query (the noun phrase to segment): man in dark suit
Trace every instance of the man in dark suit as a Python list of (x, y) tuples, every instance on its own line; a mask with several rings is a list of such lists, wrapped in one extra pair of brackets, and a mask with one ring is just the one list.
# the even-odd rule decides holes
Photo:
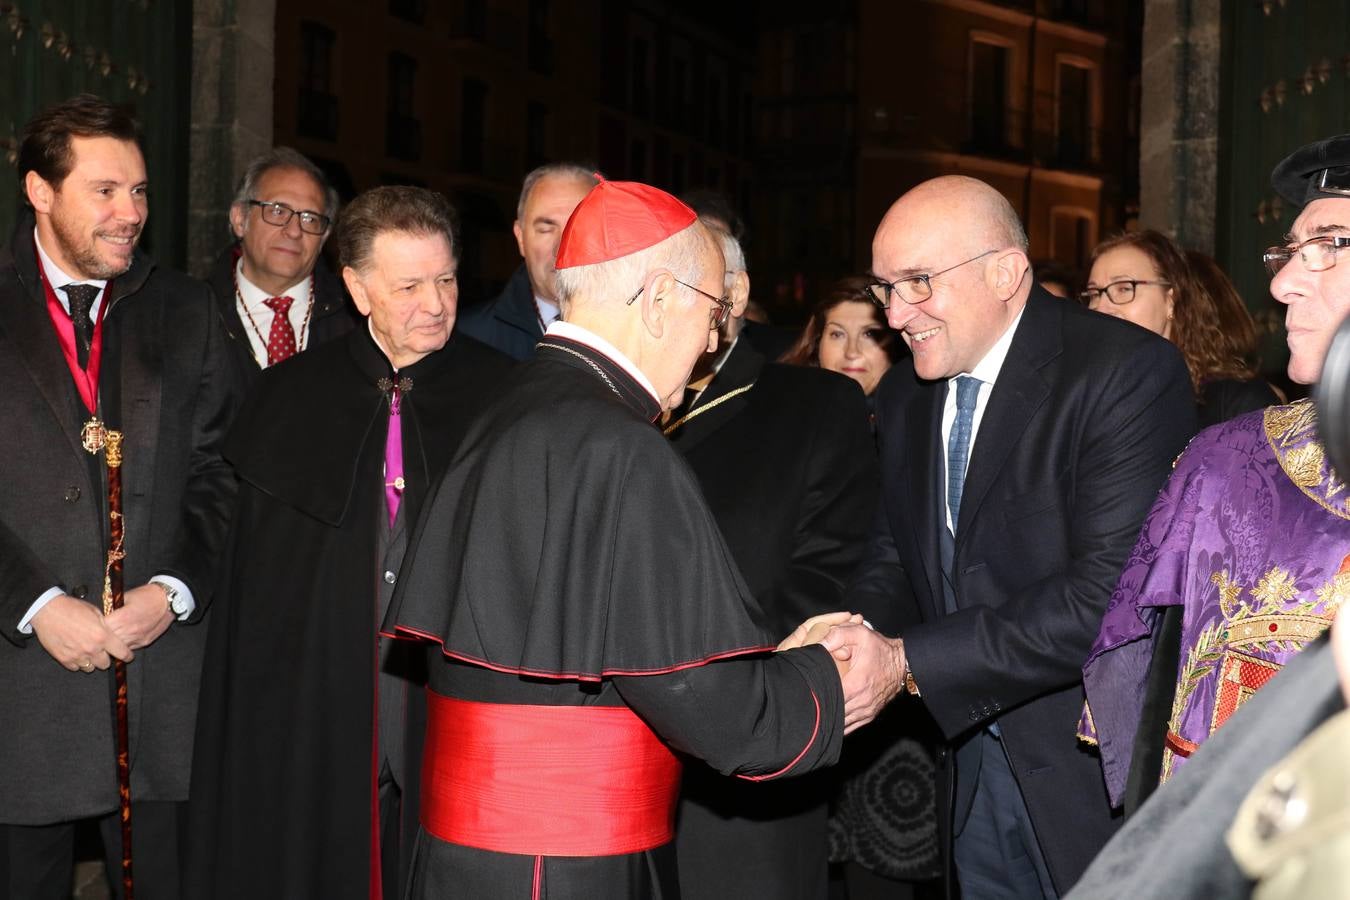
[[(825, 370), (774, 364), (738, 335), (749, 295), (749, 280), (739, 243), (729, 233), (708, 225), (721, 242), (727, 270), (725, 286), (733, 306), (718, 342), (723, 351), (701, 357), (686, 393), (688, 401), (674, 412), (664, 428), (692, 467), (734, 559), (773, 633), (788, 633), (808, 617), (842, 608), (844, 586), (861, 556), (875, 504), (878, 477), (865, 400), (855, 381)], [(827, 892), (826, 782), (814, 775), (782, 784), (752, 783), (720, 775), (705, 765), (691, 762), (685, 770), (676, 837), (681, 889), (689, 898), (823, 898)]]
[(265, 368), (350, 331), (358, 320), (337, 278), (323, 261), (320, 252), (333, 230), (338, 210), (338, 195), (319, 168), (303, 155), (287, 147), (277, 147), (254, 159), (245, 170), (229, 212), (230, 226), (236, 240), (221, 255), (208, 278), (229, 337), (230, 354), (244, 382), (251, 386)]
[(597, 182), (592, 170), (573, 163), (551, 163), (532, 170), (523, 181), (513, 230), (523, 262), (510, 279), (500, 295), (490, 301), (466, 309), (459, 323), (460, 332), (487, 344), (517, 360), (531, 359), (545, 329), (559, 317), (555, 263), (561, 234), (572, 212)]
[[(38, 114), (24, 129), (18, 167), (28, 208), (0, 262), (0, 441), (7, 486), (0, 494), (0, 717), (0, 897), (28, 900), (69, 897), (75, 822), (99, 818), (112, 873), (121, 866), (110, 666), (113, 657), (128, 661), (131, 779), (138, 897), (178, 896), (178, 817), (187, 793), (204, 628), (198, 625), (209, 603), (235, 482), (218, 449), (234, 405), (235, 389), (220, 325), (205, 285), (157, 266), (135, 247), (147, 218), (146, 170), (130, 115), (94, 96), (81, 95)], [(101, 605), (109, 523), (103, 454), (91, 452), (100, 429), (110, 426), (123, 431), (124, 607), (105, 615)]]
[(965, 896), (1044, 897), (1066, 892), (1115, 828), (1097, 761), (1076, 744), (1075, 723), (1082, 696), (1078, 670), (1093, 639), (1117, 575), (1147, 509), (1194, 426), (1194, 406), (1184, 364), (1172, 345), (1138, 328), (1053, 299), (1031, 280), (1023, 229), (1009, 203), (990, 185), (965, 177), (944, 177), (921, 184), (891, 206), (873, 240), (874, 295), (911, 348), (913, 358), (894, 367), (881, 383), (876, 411), (883, 463), (882, 508), (849, 605), (914, 603), (920, 622), (891, 640), (872, 636), (854, 654), (886, 656), (894, 684), (921, 698), (950, 746), (939, 754), (939, 815)]

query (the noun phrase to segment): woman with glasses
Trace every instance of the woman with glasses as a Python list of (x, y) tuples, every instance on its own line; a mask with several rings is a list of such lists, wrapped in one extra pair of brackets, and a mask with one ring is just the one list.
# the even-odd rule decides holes
[(1232, 283), (1214, 260), (1200, 253), (1187, 253), (1168, 237), (1154, 230), (1119, 235), (1099, 245), (1093, 252), (1087, 285), (1078, 298), (1092, 309), (1138, 324), (1173, 342), (1183, 354), (1194, 388), (1202, 428), (1248, 411), (1281, 402), (1271, 387), (1257, 376), (1254, 360), (1257, 338), (1254, 322)]

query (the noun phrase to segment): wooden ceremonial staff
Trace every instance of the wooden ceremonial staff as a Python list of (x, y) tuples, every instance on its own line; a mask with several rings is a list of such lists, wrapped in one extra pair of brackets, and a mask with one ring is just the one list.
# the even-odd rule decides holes
[[(121, 472), (123, 435), (120, 431), (110, 430), (106, 434), (104, 449), (106, 462), (110, 532), (103, 597), (103, 609), (105, 616), (123, 606), (124, 521), (121, 509)], [(134, 900), (132, 859), (131, 792), (129, 761), (128, 688), (126, 665), (122, 660), (114, 659), (116, 752), (122, 847), (122, 881), (125, 900)]]

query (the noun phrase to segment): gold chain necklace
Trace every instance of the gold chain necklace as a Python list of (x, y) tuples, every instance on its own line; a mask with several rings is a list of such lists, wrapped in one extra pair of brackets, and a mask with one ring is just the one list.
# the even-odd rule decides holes
[[(259, 360), (250, 343), (250, 354), (253, 355), (260, 368), (266, 368), (266, 348), (268, 344), (244, 300), (239, 285), (237, 266), (233, 274), (235, 293), (238, 306), (243, 310), (248, 321), (264, 350), (264, 357)], [(309, 300), (299, 336), (297, 340), (296, 353), (301, 352), (305, 347), (305, 341), (309, 324), (316, 301), (314, 294), (315, 286), (312, 274), (307, 278), (310, 282)]]
[(662, 433), (667, 436), (691, 420), (733, 398), (747, 392), (753, 388), (755, 383), (748, 384), (727, 393), (703, 406), (692, 410), (676, 421), (671, 423), (664, 427)]

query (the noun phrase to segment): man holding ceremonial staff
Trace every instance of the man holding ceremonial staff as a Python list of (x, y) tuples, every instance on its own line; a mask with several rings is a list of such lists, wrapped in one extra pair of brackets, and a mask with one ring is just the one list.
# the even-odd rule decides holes
[[(84, 94), (42, 112), (23, 131), (18, 162), (26, 209), (0, 262), (0, 452), (8, 474), (0, 498), (0, 716), (7, 732), (0, 744), (0, 898), (65, 898), (70, 892), (75, 822), (99, 818), (112, 874), (122, 867), (110, 667), (114, 658), (126, 662), (132, 795), (135, 799), (137, 895), (141, 899), (178, 896), (178, 817), (187, 793), (203, 629), (194, 627), (206, 610), (233, 491), (233, 478), (217, 447), (235, 403), (220, 327), (204, 285), (157, 266), (135, 247), (148, 215), (146, 171), (133, 118), (97, 97)], [(102, 440), (113, 427), (123, 433), (124, 607), (104, 616), (102, 604), (110, 534)]]

